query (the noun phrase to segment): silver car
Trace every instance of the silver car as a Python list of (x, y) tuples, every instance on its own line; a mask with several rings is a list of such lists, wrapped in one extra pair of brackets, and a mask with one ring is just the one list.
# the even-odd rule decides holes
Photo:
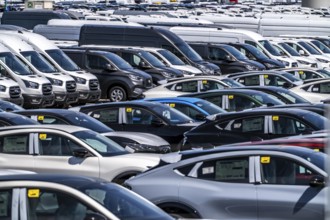
[(326, 154), (305, 148), (292, 146), (248, 146), (228, 147), (223, 146), (210, 150), (196, 150), (184, 152), (180, 154), (167, 154), (165, 161), (173, 162), (148, 171), (125, 181), (126, 186), (154, 203), (172, 215), (188, 218), (198, 218), (235, 220), (240, 219), (295, 219), (299, 220), (324, 219), (325, 203), (325, 181), (327, 174), (324, 170), (324, 163), (327, 158)]
[(88, 129), (76, 126), (66, 125), (28, 125), (26, 126), (13, 126), (0, 129), (0, 167), (7, 168), (33, 171), (39, 173), (54, 173), (83, 175), (102, 178), (114, 182), (121, 183), (126, 179), (134, 175), (158, 164), (160, 155), (156, 154), (145, 153), (133, 154), (126, 151), (120, 146), (106, 137)]

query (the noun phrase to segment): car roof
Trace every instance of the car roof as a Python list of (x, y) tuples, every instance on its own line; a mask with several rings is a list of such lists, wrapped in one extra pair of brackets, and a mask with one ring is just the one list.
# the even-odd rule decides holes
[(171, 102), (177, 101), (181, 102), (194, 103), (200, 101), (206, 101), (204, 100), (199, 98), (193, 97), (162, 97), (158, 98), (149, 98), (144, 100), (147, 101), (166, 101), (170, 102), (173, 101)]
[(47, 124), (43, 124), (37, 125), (39, 124), (35, 124), (33, 125), (17, 125), (13, 126), (3, 127), (0, 128), (0, 132), (3, 131), (15, 130), (24, 129), (49, 129), (61, 131), (68, 133), (71, 133), (84, 130), (89, 130), (89, 129), (77, 126), (71, 125), (57, 125), (59, 124), (53, 125)]
[(114, 106), (121, 107), (128, 106), (145, 107), (149, 107), (151, 108), (157, 106), (164, 106), (163, 104), (155, 102), (143, 101), (124, 101), (122, 102), (109, 102), (103, 103), (91, 104), (75, 107), (69, 108), (72, 110), (78, 110), (79, 112), (79, 109), (97, 109), (109, 107)]
[(268, 70), (264, 70), (266, 71), (254, 71), (242, 72), (230, 74), (227, 75), (229, 78), (239, 76), (243, 76), (243, 75), (245, 76), (258, 74), (262, 75), (273, 74), (279, 75), (286, 74), (288, 73), (284, 71)]
[(227, 89), (210, 90), (211, 91), (200, 92), (196, 92), (188, 94), (181, 95), (178, 97), (184, 97), (195, 96), (207, 94), (215, 94), (219, 93), (220, 94), (235, 93), (239, 93), (244, 95), (259, 94), (264, 94), (264, 92), (251, 89), (243, 89), (245, 90), (234, 88), (225, 88)]
[(66, 109), (53, 109), (49, 108), (51, 109), (31, 109), (15, 111), (14, 113), (22, 114), (27, 113), (41, 114), (46, 113), (50, 113), (56, 115), (73, 115), (82, 114), (82, 113)]

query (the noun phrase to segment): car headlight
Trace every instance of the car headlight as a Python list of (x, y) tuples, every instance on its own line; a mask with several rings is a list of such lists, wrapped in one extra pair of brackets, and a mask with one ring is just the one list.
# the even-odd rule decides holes
[(318, 61), (324, 63), (328, 63), (329, 61), (324, 59), (318, 58), (317, 59)]
[(57, 79), (51, 78), (47, 78), (51, 83), (52, 85), (61, 86), (63, 85), (63, 81)]
[(249, 70), (257, 70), (258, 68), (256, 66), (250, 65), (246, 65), (246, 68)]
[(87, 80), (86, 82), (86, 79), (79, 77), (72, 76), (78, 85), (79, 84), (86, 84)]
[(0, 85), (0, 92), (5, 92), (6, 90), (6, 86)]
[(139, 152), (144, 153), (142, 152), (159, 153), (167, 153), (171, 152), (171, 147), (166, 145), (164, 146), (156, 146), (143, 144), (135, 143), (126, 143), (126, 145), (125, 149), (129, 151), (130, 152)]
[(310, 63), (305, 61), (300, 60), (296, 60), (300, 63), (306, 65), (310, 65)]
[(166, 78), (171, 78), (172, 76), (172, 74), (168, 72), (161, 72), (162, 75)]
[(27, 88), (38, 89), (39, 88), (39, 84), (35, 82), (23, 80), (24, 83)]
[(130, 74), (128, 75), (131, 80), (136, 81), (142, 81), (143, 80), (141, 76), (136, 75), (132, 74)]

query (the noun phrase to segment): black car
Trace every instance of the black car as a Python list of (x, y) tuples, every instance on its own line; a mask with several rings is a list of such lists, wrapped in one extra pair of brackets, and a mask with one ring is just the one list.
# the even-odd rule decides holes
[(63, 109), (30, 109), (32, 110), (19, 111), (15, 111), (16, 114), (20, 114), (35, 120), (37, 124), (63, 124), (74, 125), (84, 127), (92, 130), (102, 134), (117, 143), (131, 152), (139, 152), (162, 153), (167, 153), (171, 151), (169, 143), (163, 139), (155, 135), (139, 132), (119, 132), (115, 131), (109, 127), (98, 120), (90, 116), (80, 112)]
[(30, 125), (39, 124), (39, 123), (27, 117), (10, 112), (5, 112), (1, 111), (0, 114), (0, 127), (2, 127), (14, 125)]
[(248, 59), (257, 61), (258, 62), (262, 64), (267, 68), (265, 69), (272, 69), (285, 68), (285, 65), (281, 62), (274, 59), (271, 59), (269, 58), (255, 47), (249, 44), (239, 43), (231, 43), (227, 44), (230, 45), (234, 47), (246, 56)]
[(223, 113), (214, 116), (204, 123), (192, 129), (184, 134), (185, 138), (182, 149), (189, 149), (193, 147), (211, 147), (220, 145), (251, 141), (297, 135), (319, 130), (324, 130), (328, 119), (318, 114), (309, 111), (291, 108), (293, 109), (258, 109), (233, 113)]
[(259, 91), (248, 89), (241, 90), (241, 89), (234, 88), (232, 89), (215, 90), (199, 93), (194, 93), (182, 95), (179, 97), (191, 97), (200, 98), (208, 101), (218, 106), (227, 111), (241, 111), (246, 109), (257, 108), (255, 107), (265, 106), (284, 105), (285, 103), (279, 100), (275, 97), (269, 94)]
[(330, 109), (330, 105), (329, 104), (319, 103), (301, 103), (297, 104), (287, 104), (282, 106), (278, 105), (279, 106), (272, 106), (267, 108), (280, 109), (293, 108), (307, 110), (318, 114), (322, 116), (326, 116), (328, 109)]
[(304, 98), (289, 90), (281, 87), (273, 86), (246, 86), (244, 87), (239, 87), (239, 89), (246, 89), (260, 91), (271, 95), (274, 96), (286, 104), (310, 104), (310, 102), (305, 99)]
[(19, 110), (24, 110), (24, 108), (18, 105), (8, 101), (0, 100), (0, 109), (4, 111), (9, 112)]
[(226, 74), (240, 72), (256, 70), (265, 70), (265, 66), (260, 63), (256, 61), (250, 60), (244, 55), (234, 47), (224, 44), (197, 43), (189, 43), (190, 46), (205, 60), (213, 63), (219, 66), (221, 70), (222, 74)]
[(178, 144), (183, 140), (183, 133), (200, 124), (202, 122), (197, 122), (180, 112), (166, 105), (160, 103), (144, 101), (131, 101), (129, 102), (103, 103), (99, 104), (93, 104), (71, 108), (71, 109), (85, 113), (100, 121), (117, 131), (129, 131), (144, 132), (154, 134), (160, 136), (170, 143), (172, 147), (172, 151), (177, 151)]

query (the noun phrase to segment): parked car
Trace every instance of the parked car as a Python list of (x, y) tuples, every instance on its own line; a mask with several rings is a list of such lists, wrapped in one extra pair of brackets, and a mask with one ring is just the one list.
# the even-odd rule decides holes
[(0, 129), (0, 142), (2, 146), (0, 153), (2, 159), (0, 163), (2, 168), (7, 168), (33, 171), (39, 173), (50, 173), (72, 174), (81, 175), (82, 173), (87, 176), (102, 178), (112, 182), (121, 183), (128, 178), (154, 166), (158, 164), (159, 160), (159, 155), (147, 153), (147, 154), (142, 153), (138, 154), (130, 153), (114, 142), (100, 134), (89, 129), (76, 126), (66, 125), (27, 125), (23, 126), (14, 126), (4, 127)]
[(301, 79), (295, 77), (291, 74), (286, 72), (280, 71), (275, 71), (271, 70), (273, 71), (255, 71), (236, 73), (227, 75), (227, 77), (234, 79), (240, 83), (246, 86), (277, 86), (287, 88), (291, 88), (304, 83)]
[(282, 105), (286, 104), (275, 97), (269, 94), (260, 91), (256, 91), (251, 89), (245, 89), (243, 90), (234, 88), (232, 89), (227, 89), (211, 91), (199, 93), (186, 94), (179, 97), (191, 97), (200, 98), (210, 102), (218, 106), (227, 111), (241, 111), (246, 109), (257, 108), (255, 107), (266, 106)]
[(265, 70), (265, 66), (260, 63), (256, 61), (250, 60), (243, 54), (235, 48), (229, 45), (223, 44), (201, 43), (189, 43), (190, 46), (205, 60), (213, 63), (219, 66), (221, 70), (222, 74), (227, 74), (239, 72), (252, 71), (260, 71)]
[(330, 78), (330, 73), (329, 75), (327, 71), (318, 71), (318, 69), (306, 68), (286, 68), (280, 70), (283, 71), (290, 73), (296, 77), (301, 79), (302, 80), (307, 81), (312, 79), (329, 78)]
[(0, 127), (3, 127), (15, 125), (38, 125), (39, 123), (25, 116), (19, 115), (14, 113), (2, 111), (0, 111)]
[(115, 131), (109, 127), (98, 120), (90, 116), (80, 112), (62, 109), (33, 109), (35, 110), (15, 111), (16, 114), (20, 114), (29, 117), (34, 120), (42, 124), (55, 124), (72, 125), (79, 126), (90, 129), (99, 133), (109, 138), (114, 141), (121, 146), (132, 152), (137, 152), (166, 153), (170, 152), (171, 148), (169, 143), (162, 138), (158, 136), (152, 134), (140, 132), (125, 132)]
[[(169, 220), (173, 219), (153, 204), (145, 199), (117, 184), (111, 183), (104, 180), (88, 177), (68, 175), (44, 174), (19, 174), (15, 175), (0, 176), (0, 196), (3, 203), (1, 217), (3, 219), (19, 219), (19, 216), (28, 219), (72, 219), (119, 220), (138, 219)], [(16, 208), (18, 203), (21, 208)]]
[(19, 110), (24, 110), (24, 108), (19, 105), (16, 104), (8, 101), (0, 100), (0, 109), (3, 111), (9, 112)]
[(161, 137), (170, 143), (173, 151), (177, 151), (180, 145), (178, 145), (183, 139), (183, 133), (200, 124), (202, 122), (194, 122), (194, 120), (175, 109), (160, 103), (144, 101), (132, 101), (128, 102), (106, 103), (88, 105), (71, 108), (71, 110), (79, 111), (89, 115), (102, 122), (116, 131), (131, 131), (151, 133)]
[(271, 95), (274, 96), (286, 104), (293, 104), (306, 103), (306, 104), (310, 103), (310, 102), (302, 97), (291, 91), (287, 89), (281, 87), (273, 86), (244, 86), (246, 87), (241, 87), (238, 89), (244, 89), (255, 90), (263, 92)]
[(144, 92), (145, 98), (173, 97), (179, 96), (180, 95), (187, 94), (195, 92), (202, 92), (211, 90), (215, 90), (222, 89), (230, 87), (238, 87), (243, 85), (237, 82), (232, 79), (222, 77), (210, 76), (195, 76), (193, 77), (187, 77), (179, 79), (171, 80), (167, 83), (148, 90), (148, 91)]
[(330, 79), (324, 79), (320, 80), (317, 80), (289, 89), (293, 92), (301, 96), (302, 96), (309, 101), (313, 103), (321, 102), (330, 98)]
[(330, 106), (329, 104), (319, 103), (302, 103), (298, 104), (288, 104), (281, 106), (280, 105), (276, 106), (266, 107), (268, 108), (285, 109), (290, 108), (294, 108), (306, 110), (313, 112), (326, 117), (327, 113), (328, 110)]
[(292, 109), (256, 109), (249, 111), (244, 111), (233, 113), (223, 113), (214, 116), (204, 123), (185, 133), (185, 141), (183, 144), (184, 149), (198, 146), (201, 147), (207, 147), (257, 140), (270, 139), (307, 133), (311, 133), (312, 131), (323, 130), (329, 121), (328, 119), (320, 115), (310, 111), (291, 108)]
[(183, 97), (173, 97), (171, 98), (163, 98), (145, 99), (146, 101), (150, 101), (157, 102), (168, 105), (169, 106), (178, 110), (191, 118), (192, 118), (198, 121), (202, 121), (205, 120), (205, 117), (210, 115), (228, 112), (213, 103), (212, 103), (205, 100), (199, 98)]
[(273, 69), (284, 68), (285, 66), (282, 62), (275, 59), (268, 58), (263, 52), (259, 50), (255, 47), (249, 44), (239, 43), (229, 43), (229, 44), (237, 49), (242, 53), (248, 58), (251, 60), (254, 60), (264, 65), (268, 70)]
[(258, 146), (251, 145), (247, 146), (224, 146), (209, 150), (200, 150), (184, 151), (165, 159), (164, 165), (148, 171), (126, 181), (124, 185), (139, 194), (174, 216), (179, 216), (183, 218), (216, 219), (288, 219), (292, 220), (305, 219), (325, 219), (326, 181), (328, 175), (325, 170), (325, 165), (328, 160), (326, 154), (302, 147), (290, 146)]

